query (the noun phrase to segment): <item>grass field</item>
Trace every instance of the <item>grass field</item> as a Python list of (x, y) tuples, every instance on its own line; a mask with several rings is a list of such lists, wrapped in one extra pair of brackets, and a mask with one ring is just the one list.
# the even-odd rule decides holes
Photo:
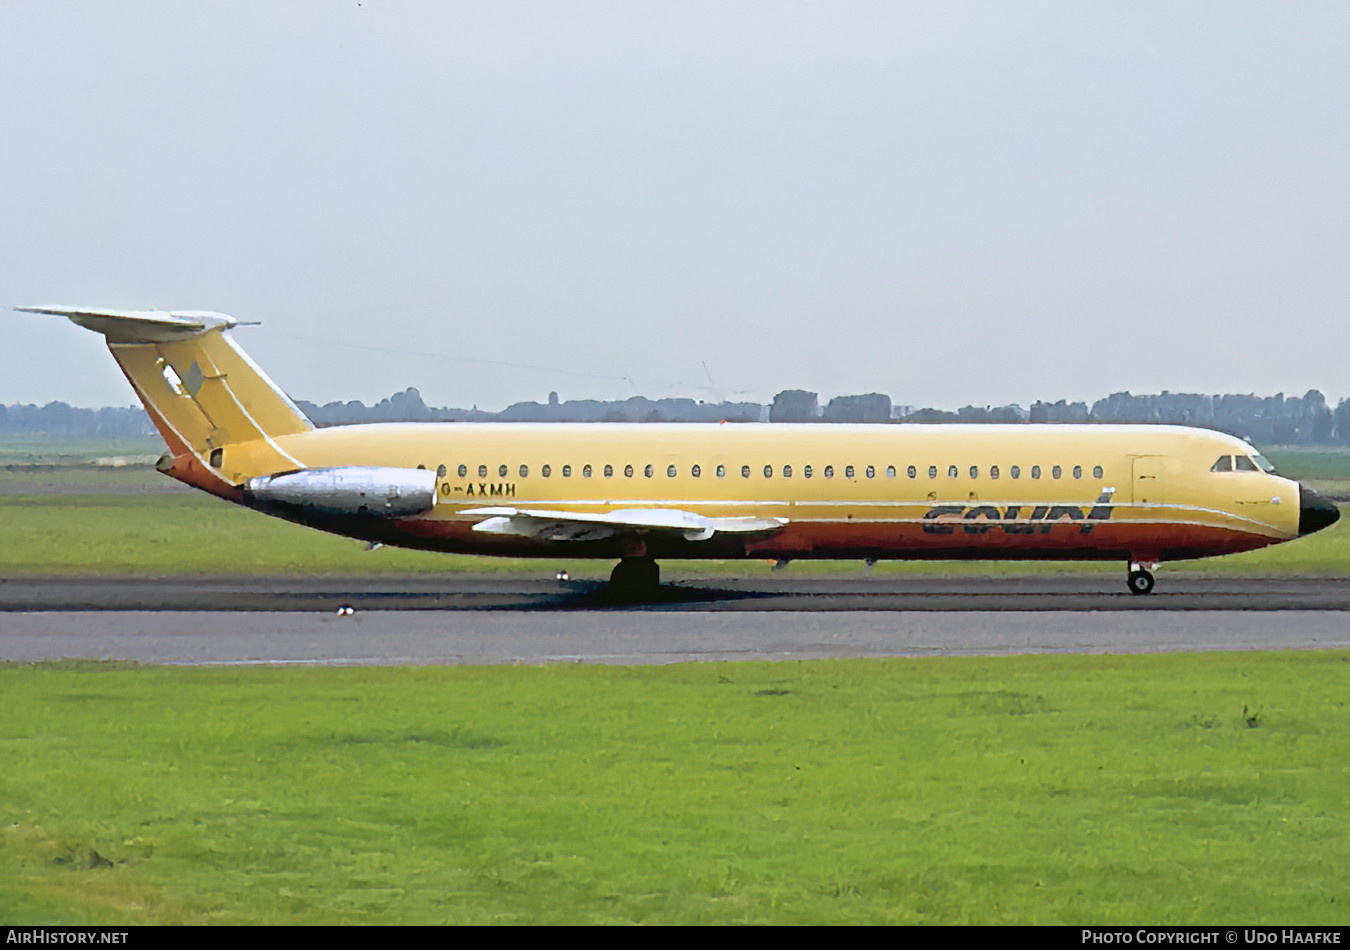
[(112, 439), (88, 438), (62, 438), (0, 434), (0, 466), (60, 465), (65, 466), (88, 465), (96, 459), (123, 458), (139, 458), (151, 462), (165, 451), (164, 442), (156, 436)]
[(0, 918), (8, 923), (1163, 923), (1350, 924), (1350, 826), (1346, 822), (1348, 653), (947, 658), (627, 667), (197, 669), (108, 666), (0, 667)]
[[(1346, 824), (1350, 652), (983, 657), (617, 667), (197, 668), (90, 664), (0, 665), (0, 921), (10, 924), (140, 924), (637, 923), (1350, 924), (1350, 824)], [(141, 493), (134, 470), (0, 470), (0, 574), (353, 574), (499, 570), (603, 577), (611, 562), (569, 565), (379, 550), (265, 517), (192, 492)], [(1350, 551), (1350, 522), (1263, 552), (1165, 567), (1165, 571), (1344, 574)], [(879, 564), (875, 571), (1120, 573), (1121, 565)], [(768, 562), (663, 564), (666, 576), (767, 574)], [(1338, 460), (1286, 459), (1275, 462), (1350, 479)], [(861, 572), (857, 563), (797, 563), (791, 573)]]
[(1317, 446), (1281, 446), (1268, 449), (1264, 453), (1281, 474), (1303, 481), (1325, 496), (1344, 501), (1350, 500), (1350, 448)]

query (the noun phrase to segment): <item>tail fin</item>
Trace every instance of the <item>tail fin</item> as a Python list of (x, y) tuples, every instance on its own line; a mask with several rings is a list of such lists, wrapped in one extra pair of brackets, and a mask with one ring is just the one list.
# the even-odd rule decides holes
[(249, 477), (304, 467), (276, 444), (276, 437), (310, 431), (314, 425), (235, 343), (228, 333), (237, 321), (219, 313), (99, 310), (64, 307), (22, 307), (23, 311), (66, 317), (81, 326), (103, 334), (109, 348), (169, 446), (171, 455), (165, 470), (175, 477), (218, 494), (227, 494)]

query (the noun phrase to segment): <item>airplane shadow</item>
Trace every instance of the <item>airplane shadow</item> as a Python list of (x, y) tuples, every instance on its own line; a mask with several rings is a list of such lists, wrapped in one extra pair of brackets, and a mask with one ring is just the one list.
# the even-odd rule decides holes
[[(538, 596), (533, 608), (555, 610), (561, 609), (592, 610), (607, 608), (642, 609), (659, 609), (665, 607), (750, 600), (783, 596), (774, 592), (741, 590), (680, 584), (662, 584), (655, 590), (641, 594), (612, 590), (609, 584), (601, 581), (561, 581), (559, 591)], [(518, 604), (508, 609), (523, 609)]]
[(592, 611), (608, 609), (637, 610), (656, 610), (783, 597), (781, 593), (708, 587), (686, 584), (663, 584), (656, 590), (642, 595), (613, 591), (604, 581), (566, 581), (548, 589), (524, 589), (475, 592), (409, 592), (385, 590), (368, 590), (346, 594), (330, 593), (266, 598), (248, 597), (252, 609), (297, 609), (342, 610), (349, 607), (355, 611), (377, 610), (508, 611)]

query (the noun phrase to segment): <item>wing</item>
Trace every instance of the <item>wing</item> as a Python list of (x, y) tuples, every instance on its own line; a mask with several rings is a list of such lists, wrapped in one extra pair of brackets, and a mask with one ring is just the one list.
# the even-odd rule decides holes
[(675, 534), (692, 541), (708, 540), (717, 532), (745, 534), (773, 532), (787, 524), (787, 518), (711, 518), (678, 509), (626, 509), (603, 513), (584, 513), (550, 510), (528, 510), (505, 507), (488, 507), (461, 511), (463, 515), (485, 517), (472, 529), (483, 533), (524, 537), (549, 541), (579, 541), (598, 540), (622, 534)]

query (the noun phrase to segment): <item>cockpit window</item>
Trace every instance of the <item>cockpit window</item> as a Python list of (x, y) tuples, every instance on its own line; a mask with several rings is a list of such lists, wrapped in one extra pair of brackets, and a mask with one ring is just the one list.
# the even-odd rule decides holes
[(1275, 470), (1274, 466), (1260, 454), (1255, 454), (1252, 459), (1261, 470), (1270, 474), (1274, 474)]
[(1251, 471), (1253, 472), (1258, 470), (1256, 463), (1250, 457), (1238, 455), (1235, 460), (1237, 471)]
[(1232, 457), (1227, 455), (1219, 457), (1211, 467), (1211, 472), (1227, 472), (1232, 471)]

